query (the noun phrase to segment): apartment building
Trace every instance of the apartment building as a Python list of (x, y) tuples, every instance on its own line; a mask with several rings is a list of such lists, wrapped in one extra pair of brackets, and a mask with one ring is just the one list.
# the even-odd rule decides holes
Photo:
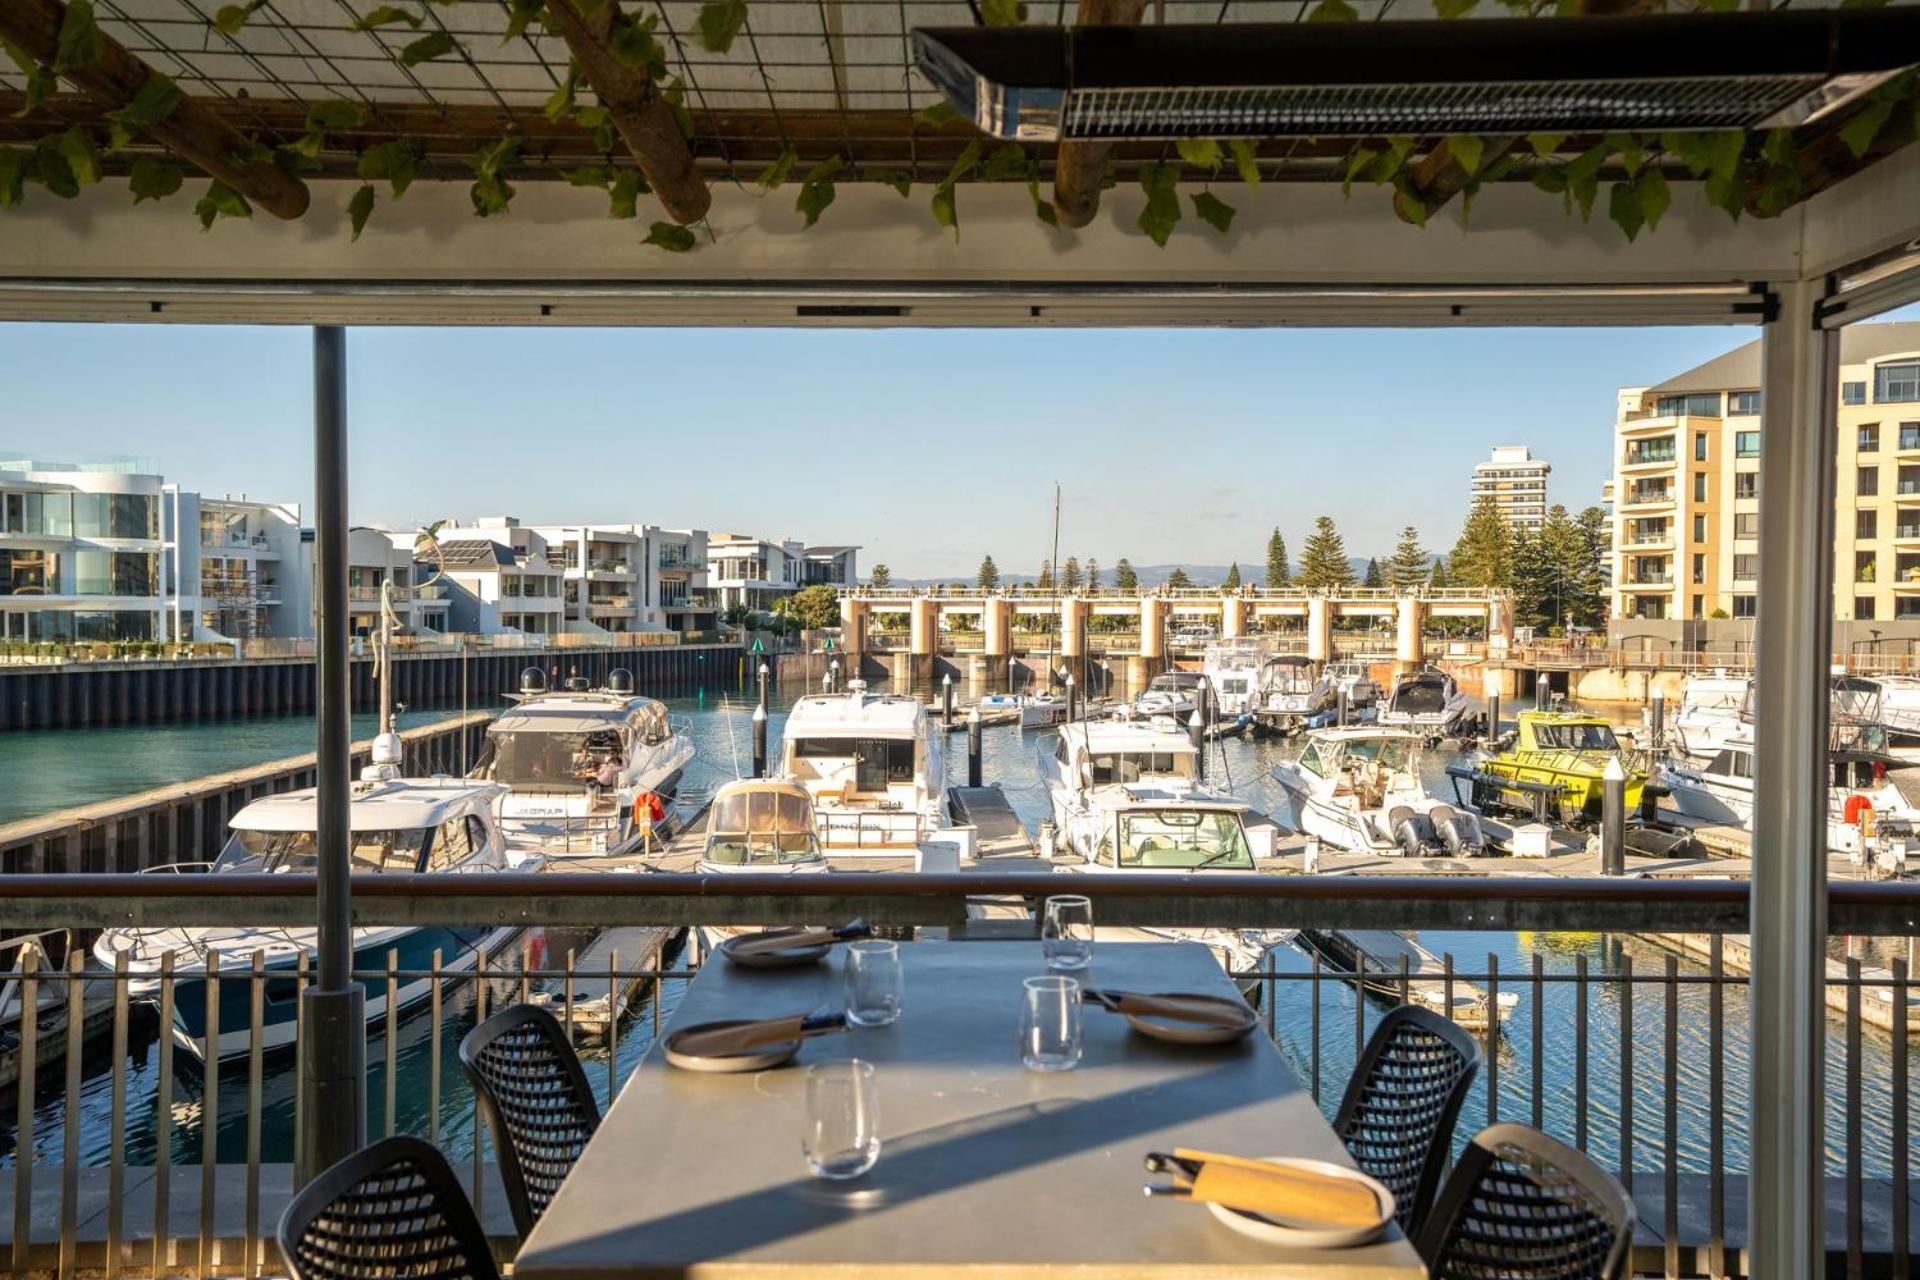
[[(1761, 510), (1760, 345), (1757, 340), (1649, 388), (1623, 390), (1614, 436), (1615, 531), (1613, 612), (1616, 619), (1750, 619), (1756, 614)], [(1854, 325), (1842, 330), (1835, 558), (1835, 623), (1920, 632), (1920, 322)]]
[(1551, 465), (1533, 457), (1529, 447), (1524, 445), (1502, 445), (1494, 447), (1488, 460), (1475, 465), (1472, 479), (1471, 503), (1476, 506), (1484, 498), (1491, 498), (1510, 528), (1537, 532), (1544, 522), (1547, 509), (1547, 483)]
[(721, 611), (740, 605), (756, 611), (770, 611), (780, 598), (810, 585), (853, 585), (857, 580), (857, 546), (822, 546), (810, 548), (794, 539), (771, 540), (733, 533), (714, 533), (707, 538), (711, 583)]
[(536, 531), (561, 553), (563, 572), (562, 590), (567, 620), (581, 628), (591, 627), (612, 632), (709, 629), (714, 625), (717, 607), (707, 584), (707, 535), (704, 530), (667, 530), (651, 525), (538, 526)]
[(436, 534), (449, 601), (449, 626), (455, 632), (492, 634), (513, 632), (548, 637), (567, 630), (563, 592), (564, 558), (537, 530), (524, 526), (514, 517), (488, 517), (466, 526), (441, 527)]

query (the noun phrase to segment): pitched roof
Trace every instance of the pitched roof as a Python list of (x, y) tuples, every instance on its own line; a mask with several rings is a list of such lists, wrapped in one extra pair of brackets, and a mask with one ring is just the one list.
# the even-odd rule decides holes
[(439, 545), (445, 564), (451, 567), (494, 567), (511, 566), (517, 563), (513, 549), (487, 539), (441, 541)]
[[(1708, 391), (1754, 389), (1760, 387), (1761, 343), (1756, 339), (1649, 388), (1650, 394), (1658, 395)], [(1920, 322), (1891, 322), (1850, 325), (1841, 331), (1841, 362), (1846, 365), (1870, 362), (1893, 354), (1920, 350)]]

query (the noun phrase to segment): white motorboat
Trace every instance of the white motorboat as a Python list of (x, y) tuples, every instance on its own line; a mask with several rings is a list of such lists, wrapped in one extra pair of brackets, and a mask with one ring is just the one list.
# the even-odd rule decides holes
[[(700, 873), (722, 875), (752, 873), (787, 875), (823, 874), (830, 870), (819, 844), (812, 801), (805, 789), (791, 782), (774, 779), (743, 779), (724, 784), (717, 789), (707, 812), (705, 836), (697, 869)], [(707, 953), (728, 938), (753, 927), (749, 925), (702, 926), (702, 953)]]
[(1044, 690), (1029, 694), (999, 693), (982, 696), (978, 704), (983, 711), (1018, 712), (1020, 725), (1024, 729), (1050, 727), (1066, 720), (1067, 703), (1064, 697), (1051, 691)]
[(1472, 711), (1468, 699), (1460, 693), (1454, 677), (1437, 669), (1427, 668), (1410, 673), (1397, 681), (1385, 705), (1377, 708), (1375, 721), (1382, 727), (1400, 729), (1418, 733), (1430, 741), (1463, 733)]
[(1690, 676), (1683, 689), (1680, 707), (1666, 724), (1667, 749), (1679, 756), (1703, 763), (1709, 761), (1727, 744), (1747, 729), (1752, 680), (1717, 671), (1711, 674)]
[(1326, 664), (1323, 674), (1333, 689), (1336, 697), (1341, 690), (1346, 690), (1349, 709), (1354, 710), (1374, 706), (1381, 696), (1380, 685), (1373, 679), (1367, 663), (1356, 660), (1341, 660)]
[[(256, 953), (264, 958), (265, 982), (260, 1042), (266, 1051), (292, 1046), (296, 1037), (296, 975), (301, 961), (318, 957), (317, 928), (191, 927), (109, 930), (95, 943), (94, 958), (110, 971), (124, 952), (132, 975), (131, 994), (148, 999), (157, 992), (162, 959), (171, 952), (174, 981), (172, 1034), (187, 1052), (204, 1058), (210, 1028), (215, 1027), (215, 1053), (221, 1060), (249, 1053), (252, 1046), (252, 982), (248, 977)], [(506, 845), (494, 813), (505, 787), (462, 780), (392, 778), (354, 783), (350, 800), (350, 857), (352, 874), (455, 876), (499, 872), (509, 867)], [(317, 867), (317, 792), (310, 788), (255, 800), (232, 817), (230, 839), (214, 862), (196, 867), (213, 875), (311, 873)], [(520, 926), (433, 926), (363, 927), (353, 930), (354, 971), (384, 973), (391, 953), (400, 972), (421, 975), (438, 963), (443, 974), (472, 969), (478, 951), (497, 952), (521, 932)], [(432, 978), (417, 976), (398, 980), (396, 1004), (401, 1012), (432, 995)], [(361, 978), (369, 1024), (388, 1015), (386, 979)], [(218, 1003), (209, 996), (208, 972), (218, 962)], [(157, 868), (174, 874), (184, 867)]]
[(1279, 655), (1266, 660), (1260, 672), (1258, 694), (1252, 709), (1256, 725), (1265, 732), (1291, 736), (1314, 726), (1334, 708), (1337, 700), (1336, 686), (1317, 669), (1310, 659), (1297, 655)]
[(902, 695), (867, 693), (863, 682), (852, 680), (846, 693), (805, 695), (795, 703), (784, 726), (780, 776), (803, 789), (813, 805), (819, 844), (828, 857), (913, 855), (926, 837), (945, 826), (946, 773), (942, 738), (921, 699)]
[(1263, 639), (1249, 637), (1220, 641), (1208, 646), (1203, 655), (1202, 675), (1211, 689), (1215, 708), (1221, 720), (1231, 720), (1257, 710), (1263, 690), (1263, 670), (1269, 659), (1270, 646)]
[(1287, 810), (1278, 817), (1295, 830), (1344, 850), (1414, 857), (1433, 855), (1476, 856), (1486, 846), (1477, 815), (1429, 795), (1420, 777), (1421, 734), (1368, 726), (1313, 731), (1298, 759), (1276, 763), (1270, 773), (1286, 796)]
[(1154, 677), (1146, 689), (1136, 696), (1130, 705), (1130, 714), (1143, 719), (1158, 720), (1176, 727), (1184, 726), (1193, 712), (1197, 699), (1205, 685), (1205, 676), (1200, 672), (1169, 670)]
[(549, 690), (537, 667), (523, 673), (520, 700), (489, 727), (487, 749), (476, 775), (505, 785), (499, 808), (500, 825), (515, 853), (554, 860), (624, 854), (644, 848), (670, 806), (682, 774), (694, 755), (692, 739), (672, 723), (664, 703), (634, 694), (630, 672), (612, 671), (606, 688)]

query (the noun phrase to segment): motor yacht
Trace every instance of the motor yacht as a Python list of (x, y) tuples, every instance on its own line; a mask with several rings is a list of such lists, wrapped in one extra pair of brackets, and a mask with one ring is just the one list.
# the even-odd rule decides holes
[(1377, 708), (1376, 721), (1382, 727), (1401, 729), (1420, 734), (1429, 741), (1461, 735), (1466, 731), (1473, 713), (1468, 699), (1460, 693), (1454, 677), (1437, 669), (1427, 668), (1410, 673), (1398, 680), (1385, 704)]
[(1307, 658), (1297, 655), (1280, 655), (1267, 659), (1260, 672), (1257, 697), (1252, 708), (1256, 727), (1263, 732), (1283, 736), (1292, 736), (1318, 724), (1337, 706), (1336, 686)]
[(809, 694), (796, 701), (784, 725), (779, 775), (805, 792), (812, 804), (820, 848), (828, 858), (913, 855), (924, 838), (945, 826), (946, 777), (943, 739), (921, 699), (903, 695), (871, 693), (856, 679), (844, 693)]
[(1485, 849), (1484, 837), (1476, 814), (1429, 795), (1419, 775), (1423, 738), (1414, 732), (1366, 726), (1311, 731), (1299, 757), (1274, 764), (1270, 773), (1285, 797), (1287, 808), (1277, 816), (1290, 827), (1338, 849), (1413, 857), (1433, 855), (1476, 856)]

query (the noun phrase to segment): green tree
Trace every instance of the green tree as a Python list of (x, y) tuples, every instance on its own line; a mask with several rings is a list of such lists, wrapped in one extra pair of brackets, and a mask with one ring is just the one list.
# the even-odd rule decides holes
[(1514, 595), (1514, 616), (1517, 623), (1544, 630), (1554, 624), (1556, 569), (1545, 540), (1541, 535), (1522, 528), (1512, 531), (1507, 541), (1508, 583)]
[(819, 629), (837, 626), (840, 621), (840, 609), (838, 595), (830, 585), (816, 583), (780, 599), (775, 606), (775, 614), (792, 621), (803, 629)]
[(1267, 546), (1265, 584), (1270, 590), (1291, 585), (1292, 578), (1285, 541), (1276, 526), (1272, 532)]
[(1413, 525), (1403, 527), (1386, 567), (1387, 584), (1400, 591), (1412, 591), (1427, 579), (1429, 554), (1421, 544), (1418, 533)]
[(885, 588), (891, 586), (891, 577), (890, 568), (884, 563), (875, 563), (870, 574), (870, 584), (876, 588)]
[(1085, 565), (1086, 585), (1090, 591), (1097, 591), (1101, 585), (1101, 571), (1098, 560), (1090, 556)]
[(1052, 590), (1054, 585), (1054, 574), (1051, 559), (1043, 561), (1035, 581), (1036, 589), (1044, 592)]
[(1061, 586), (1063, 590), (1069, 592), (1077, 590), (1082, 585), (1082, 575), (1080, 566), (1077, 556), (1069, 556), (1063, 567), (1061, 577)]
[(727, 607), (721, 615), (721, 621), (727, 626), (737, 628), (745, 628), (753, 622), (753, 612), (743, 603), (736, 603)]
[(1000, 583), (1000, 573), (992, 556), (988, 554), (983, 557), (979, 567), (976, 582), (978, 589), (984, 592), (998, 590)]
[(1242, 585), (1241, 573), (1238, 563), (1232, 563), (1222, 586), (1229, 591), (1238, 591)]
[(1371, 588), (1383, 588), (1388, 584), (1377, 557), (1371, 557), (1368, 561), (1363, 581), (1364, 586)]
[(1119, 590), (1129, 592), (1137, 592), (1139, 588), (1138, 576), (1127, 558), (1123, 557), (1116, 563), (1115, 574), (1115, 585)]
[(1427, 580), (1430, 588), (1446, 588), (1452, 586), (1452, 581), (1449, 567), (1445, 558), (1436, 556), (1433, 561), (1432, 567)]
[(1330, 517), (1323, 515), (1316, 519), (1314, 530), (1304, 545), (1298, 580), (1301, 586), (1318, 589), (1351, 586), (1354, 577), (1343, 540)]
[(1169, 588), (1180, 589), (1188, 588), (1192, 585), (1190, 580), (1183, 568), (1176, 566), (1168, 576), (1166, 584)]
[(1511, 531), (1490, 494), (1479, 500), (1470, 513), (1450, 558), (1448, 574), (1453, 585), (1461, 587), (1486, 588), (1511, 586)]
[(1579, 538), (1578, 567), (1570, 597), (1576, 625), (1597, 628), (1605, 624), (1607, 609), (1607, 563), (1612, 547), (1611, 522), (1609, 514), (1600, 506), (1588, 506), (1574, 519)]

